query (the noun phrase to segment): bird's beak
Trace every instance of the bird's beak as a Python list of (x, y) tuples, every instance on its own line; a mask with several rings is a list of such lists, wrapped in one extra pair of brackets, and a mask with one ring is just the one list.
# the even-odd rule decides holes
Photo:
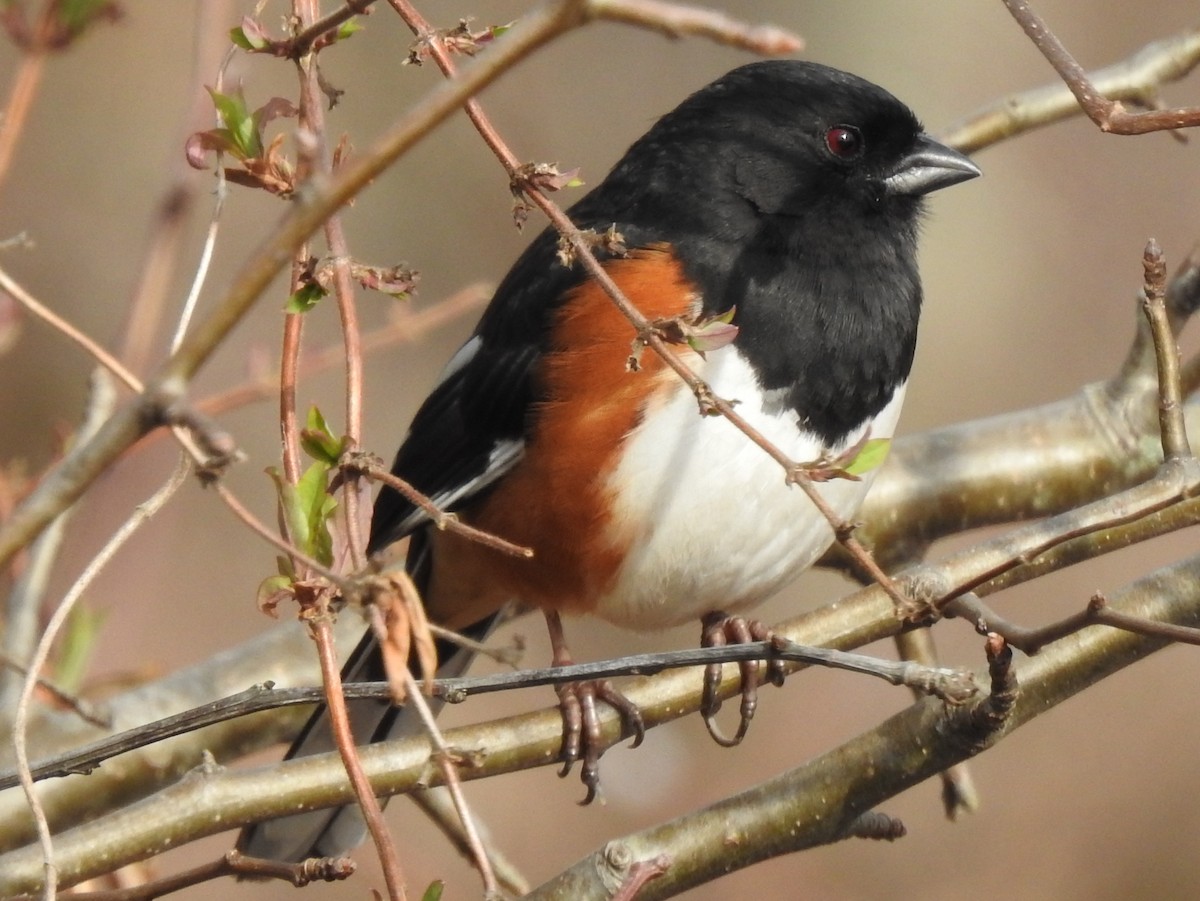
[(888, 194), (918, 196), (971, 179), (982, 174), (980, 169), (966, 156), (934, 140), (924, 133), (917, 138), (914, 148), (901, 160), (896, 169), (882, 180)]

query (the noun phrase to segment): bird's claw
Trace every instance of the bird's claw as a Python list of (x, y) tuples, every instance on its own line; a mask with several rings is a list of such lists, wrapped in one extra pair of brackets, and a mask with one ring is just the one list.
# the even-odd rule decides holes
[(562, 760), (561, 777), (567, 776), (577, 761), (582, 761), (581, 778), (587, 793), (580, 805), (591, 804), (600, 794), (599, 761), (606, 748), (596, 707), (596, 700), (603, 701), (615, 709), (620, 716), (623, 736), (632, 735), (631, 749), (639, 746), (644, 739), (645, 725), (639, 708), (613, 687), (608, 679), (568, 683), (557, 686), (563, 723)]
[[(740, 721), (736, 733), (731, 737), (724, 734), (717, 724), (715, 717), (722, 704), (719, 694), (723, 671), (723, 664), (715, 663), (706, 665), (700, 711), (710, 735), (719, 744), (725, 747), (737, 746), (745, 737), (757, 707), (757, 690), (763, 667), (758, 659), (739, 662), (741, 681)], [(705, 616), (702, 621), (702, 647), (721, 647), (730, 644), (745, 644), (758, 641), (769, 641), (773, 635), (772, 630), (760, 621), (715, 612)], [(782, 686), (786, 673), (782, 660), (771, 659), (766, 662), (765, 680), (777, 686)]]

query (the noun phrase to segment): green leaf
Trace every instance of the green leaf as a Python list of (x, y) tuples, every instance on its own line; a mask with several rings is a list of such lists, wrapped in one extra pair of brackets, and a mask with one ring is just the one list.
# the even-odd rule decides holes
[(111, 0), (60, 0), (55, 11), (59, 21), (73, 37), (78, 35), (97, 18), (102, 15), (114, 15)]
[(346, 438), (334, 436), (318, 408), (314, 406), (309, 410), (306, 428), (301, 431), (301, 447), (310, 457), (331, 467), (337, 465), (346, 448)]
[(105, 614), (80, 603), (74, 607), (67, 618), (66, 627), (59, 646), (59, 653), (54, 665), (54, 678), (59, 687), (70, 692), (76, 691), (81, 685), (90, 659), (95, 649)]
[(357, 19), (350, 19), (343, 23), (338, 29), (336, 33), (335, 40), (339, 41), (347, 39), (355, 33), (364, 29), (364, 27)]
[(845, 471), (856, 476), (860, 476), (877, 468), (883, 464), (889, 452), (891, 443), (890, 439), (869, 439), (850, 463), (844, 467)]
[(321, 299), (328, 294), (319, 284), (314, 281), (305, 283), (294, 293), (290, 296), (284, 308), (285, 312), (295, 314), (304, 314), (313, 309)]
[(254, 46), (242, 28), (240, 26), (230, 29), (229, 33), (231, 41), (237, 46), (242, 49), (252, 51), (260, 48)]
[(736, 305), (723, 313), (688, 328), (686, 340), (689, 346), (703, 357), (706, 352), (713, 351), (732, 343), (738, 337), (739, 327), (731, 324), (736, 312)]
[(251, 16), (244, 16), (240, 26), (231, 29), (230, 36), (233, 43), (243, 49), (253, 52), (265, 49), (269, 44), (269, 38), (261, 23)]
[(445, 885), (444, 881), (440, 880), (434, 880), (428, 887), (422, 896), (422, 901), (439, 901), (443, 896)]
[(328, 525), (333, 513), (337, 507), (337, 501), (327, 493), (329, 466), (319, 461), (313, 463), (304, 473), (297, 484), (290, 485), (274, 467), (266, 471), (276, 483), (280, 502), (292, 542), (301, 551), (324, 565), (332, 564), (332, 537)]
[(226, 94), (208, 88), (218, 115), (233, 144), (233, 153), (243, 159), (249, 159), (261, 156), (262, 146), (254, 118), (248, 110), (240, 87), (232, 93)]

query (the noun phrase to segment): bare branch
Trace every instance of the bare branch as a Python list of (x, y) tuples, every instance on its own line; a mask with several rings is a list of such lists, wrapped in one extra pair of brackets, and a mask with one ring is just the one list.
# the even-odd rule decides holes
[(1166, 267), (1162, 248), (1152, 239), (1147, 245), (1143, 257), (1145, 277), (1143, 296), (1143, 310), (1149, 324), (1154, 348), (1157, 373), (1159, 426), (1164, 456), (1169, 459), (1183, 459), (1191, 456), (1183, 410), (1183, 396), (1180, 373), (1180, 357), (1166, 305)]
[(1136, 112), (1129, 112), (1120, 101), (1109, 100), (1088, 77), (1086, 72), (1071, 55), (1064, 45), (1025, 0), (1004, 0), (1006, 7), (1065, 82), (1085, 113), (1104, 132), (1123, 135), (1137, 135), (1155, 131), (1193, 127), (1200, 124), (1200, 108), (1158, 109)]
[[(296, 249), (330, 216), (472, 96), (533, 50), (584, 21), (584, 0), (549, 0), (521, 20), (491, 52), (473, 61), (459, 78), (432, 91), (378, 139), (367, 152), (345, 164), (327, 185), (314, 185), (305, 203), (293, 205), (288, 216), (242, 268), (226, 295), (146, 384), (149, 397), (180, 394), (184, 385), (209, 358), (231, 330), (242, 319)], [(138, 406), (130, 406), (116, 412), (92, 440), (83, 444), (71, 458), (53, 469), (13, 514), (0, 532), (0, 568), (44, 529), (54, 516), (81, 495), (129, 446), (153, 426), (143, 421)]]
[[(952, 147), (970, 153), (1024, 133), (1080, 114), (1082, 110), (1075, 96), (1067, 86), (1060, 81), (1045, 86), (1006, 97), (973, 113), (942, 131), (942, 139)], [(1149, 43), (1123, 61), (1095, 71), (1090, 78), (1097, 91), (1116, 100), (1129, 100), (1143, 106), (1153, 106), (1161, 85), (1184, 78), (1200, 63), (1200, 29), (1193, 29), (1176, 36)]]

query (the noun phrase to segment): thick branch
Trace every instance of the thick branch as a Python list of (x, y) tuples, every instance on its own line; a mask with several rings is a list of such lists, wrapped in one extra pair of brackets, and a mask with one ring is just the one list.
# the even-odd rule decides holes
[[(975, 704), (947, 712), (941, 702), (923, 702), (804, 767), (696, 814), (685, 825), (667, 824), (626, 839), (636, 861), (653, 857), (650, 846), (705, 846), (734, 824), (739, 830), (740, 858), (726, 840), (721, 854), (695, 854), (696, 866), (738, 866), (840, 837), (856, 816), (950, 764), (973, 755), (997, 737), (994, 733), (982, 737), (972, 728), (980, 710)], [(304, 804), (340, 805), (352, 799), (338, 755), (327, 754), (285, 762), (268, 770), (199, 772), (141, 803), (55, 836), (63, 883), (111, 869), (114, 865), (258, 818), (296, 812), (299, 792), (288, 786), (304, 786)], [(1102, 678), (1163, 646), (1164, 641), (1098, 626), (1069, 637), (1019, 668), (1022, 692), (1008, 724), (1012, 729)], [(460, 774), (469, 780), (557, 761), (562, 721), (555, 709), (447, 732), (446, 741), (473, 760)], [(1193, 625), (1200, 622), (1200, 557), (1150, 575), (1112, 600), (1115, 608), (1141, 616)], [(375, 790), (388, 794), (408, 791), (431, 780), (428, 740), (418, 738), (372, 746), (361, 755)], [(857, 593), (848, 604), (816, 612), (805, 619), (803, 634), (788, 629), (788, 636), (822, 644), (842, 643), (866, 622), (895, 622), (890, 603), (877, 588)], [(626, 694), (642, 708), (648, 726), (679, 714), (679, 697), (698, 703), (700, 680), (689, 670), (632, 685)], [(34, 890), (41, 877), (40, 856), (28, 848), (0, 856), (0, 895)], [(701, 869), (680, 869), (679, 874), (648, 887), (646, 897), (659, 897), (716, 876)], [(605, 739), (615, 740), (621, 727), (615, 714), (604, 719)], [(541, 897), (591, 898), (590, 889), (573, 888), (566, 894)], [(473, 749), (487, 747), (487, 755), (470, 755)]]
[[(928, 698), (812, 762), (699, 811), (613, 841), (526, 896), (529, 901), (608, 899), (611, 893), (613, 848), (620, 845), (622, 861), (638, 861), (665, 858), (670, 865), (638, 894), (638, 899), (662, 899), (765, 859), (839, 840), (856, 818), (896, 794), (983, 750), (1000, 735), (988, 736), (982, 743), (974, 740), (976, 707), (948, 708)], [(1019, 695), (1003, 718), (1005, 735), (1093, 684), (1164, 646), (1165, 642), (1106, 628), (1093, 628), (1077, 634), (1016, 667)], [(1148, 576), (1120, 594), (1120, 608), (1146, 617), (1200, 624), (1200, 557)]]

